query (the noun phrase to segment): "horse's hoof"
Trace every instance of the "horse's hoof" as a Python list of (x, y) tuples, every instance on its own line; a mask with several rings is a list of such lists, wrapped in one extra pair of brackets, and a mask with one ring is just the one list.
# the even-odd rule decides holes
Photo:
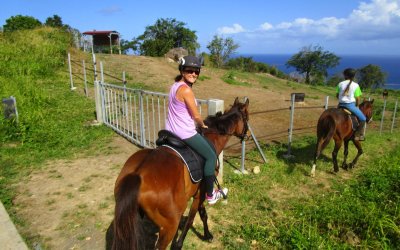
[(339, 172), (339, 168), (337, 167), (334, 168), (334, 173), (335, 173)]
[(353, 169), (354, 168), (354, 164), (352, 163), (351, 162), (348, 166), (349, 169)]
[(347, 170), (348, 169), (348, 165), (347, 164), (343, 164), (342, 167), (342, 169)]
[(204, 236), (204, 240), (210, 243), (213, 241), (213, 235), (212, 234), (208, 234)]

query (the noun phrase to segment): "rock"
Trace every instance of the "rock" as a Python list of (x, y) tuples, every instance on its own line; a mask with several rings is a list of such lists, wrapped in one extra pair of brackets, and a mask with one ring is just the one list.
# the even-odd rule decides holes
[(255, 174), (259, 174), (260, 172), (260, 167), (259, 166), (255, 166), (253, 169), (253, 173)]
[(179, 47), (181, 48), (174, 48), (170, 50), (165, 54), (165, 58), (169, 61), (174, 60), (172, 61), (178, 62), (180, 58), (188, 55), (188, 51), (186, 49)]

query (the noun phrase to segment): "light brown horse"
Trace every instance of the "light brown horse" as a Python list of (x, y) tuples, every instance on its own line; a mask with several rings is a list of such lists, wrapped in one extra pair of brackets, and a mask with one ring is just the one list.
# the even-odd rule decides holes
[[(354, 132), (352, 128), (352, 122), (350, 117), (344, 110), (337, 108), (331, 108), (324, 111), (319, 118), (317, 128), (317, 142), (313, 165), (311, 172), (311, 176), (314, 177), (315, 175), (316, 162), (322, 151), (329, 143), (332, 137), (334, 139), (335, 145), (334, 149), (332, 153), (332, 158), (335, 172), (339, 171), (337, 160), (337, 154), (344, 141), (344, 159), (341, 167), (345, 169), (354, 167), (358, 159), (363, 152), (360, 141), (354, 139)], [(367, 118), (367, 124), (371, 121), (372, 117), (374, 100), (370, 101), (364, 100), (359, 106), (360, 109)], [(346, 163), (348, 154), (348, 146), (350, 140), (357, 147), (357, 154), (353, 161), (349, 164)]]
[[(155, 245), (155, 249), (166, 249), (173, 239), (171, 249), (181, 249), (186, 235), (192, 225), (195, 215), (199, 212), (204, 228), (204, 239), (211, 240), (213, 237), (208, 228), (206, 211), (203, 203), (205, 199), (205, 189), (203, 183), (193, 183), (183, 161), (174, 151), (166, 147), (159, 147), (155, 149), (143, 149), (133, 154), (125, 163), (116, 181), (114, 193), (116, 202), (115, 209), (115, 215), (113, 223), (113, 234), (112, 249), (140, 249), (138, 226), (138, 218), (145, 216), (151, 220), (158, 228), (158, 239)], [(219, 112), (214, 116), (210, 116), (204, 121), (209, 128), (204, 131), (204, 135), (208, 138), (215, 147), (217, 155), (222, 151), (229, 139), (233, 135), (243, 139), (246, 135), (248, 128), (248, 107), (249, 101), (242, 103), (236, 98), (232, 107), (223, 114)], [(194, 197), (188, 216), (178, 240), (178, 227), (190, 198)]]

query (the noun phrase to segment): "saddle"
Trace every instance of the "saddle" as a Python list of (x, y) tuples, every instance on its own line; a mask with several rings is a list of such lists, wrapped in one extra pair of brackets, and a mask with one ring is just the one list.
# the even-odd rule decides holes
[(344, 111), (350, 118), (352, 125), (352, 129), (353, 131), (357, 130), (358, 127), (360, 123), (359, 123), (358, 119), (351, 111), (344, 107), (340, 107), (340, 105), (338, 108)]
[[(156, 145), (159, 147), (167, 147), (171, 149), (177, 153), (186, 165), (192, 181), (195, 183), (197, 183), (202, 180), (203, 176), (205, 159), (182, 140), (177, 136), (173, 133), (167, 130), (160, 130), (158, 133), (158, 138), (156, 141)], [(214, 147), (208, 139), (206, 140), (216, 152)]]

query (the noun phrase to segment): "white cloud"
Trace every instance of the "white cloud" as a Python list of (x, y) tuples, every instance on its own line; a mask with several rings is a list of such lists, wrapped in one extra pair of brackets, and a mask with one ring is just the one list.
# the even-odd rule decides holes
[(268, 22), (261, 24), (258, 29), (251, 31), (243, 29), (241, 25), (235, 24), (231, 27), (225, 27), (218, 29), (219, 33), (226, 34), (235, 34), (244, 38), (249, 38), (251, 33), (254, 33), (254, 37), (274, 38), (283, 39), (287, 38), (291, 39), (318, 40), (347, 40), (351, 41), (356, 40), (373, 40), (400, 39), (400, 0), (373, 0), (370, 2), (361, 2), (357, 9), (353, 10), (346, 18), (326, 17), (316, 20), (304, 17), (298, 18), (292, 21), (286, 21), (274, 25)]
[(273, 25), (269, 24), (271, 23), (266, 22), (262, 24), (261, 23), (260, 28), (263, 30), (271, 30), (273, 27)]
[(218, 29), (218, 34), (224, 35), (227, 34), (233, 34), (245, 32), (245, 29), (239, 24), (233, 24), (233, 27), (225, 27), (227, 26)]

